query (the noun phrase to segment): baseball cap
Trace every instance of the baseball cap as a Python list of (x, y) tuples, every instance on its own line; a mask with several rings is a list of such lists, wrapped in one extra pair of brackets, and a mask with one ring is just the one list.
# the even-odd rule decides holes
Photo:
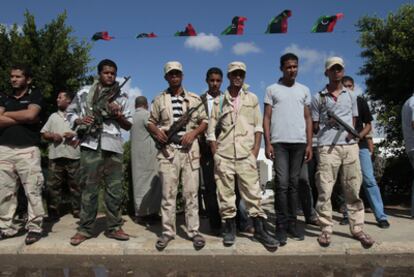
[(173, 70), (177, 70), (181, 72), (183, 72), (183, 69), (181, 63), (177, 61), (170, 61), (166, 63), (164, 67), (164, 74), (166, 74), (171, 71)]
[(331, 57), (327, 59), (325, 63), (325, 69), (328, 70), (333, 66), (337, 64), (343, 67), (344, 69), (345, 67), (345, 65), (343, 59), (339, 57)]
[(241, 70), (245, 72), (246, 72), (246, 66), (243, 62), (235, 61), (233, 62), (231, 62), (228, 66), (228, 73), (232, 72), (236, 70)]

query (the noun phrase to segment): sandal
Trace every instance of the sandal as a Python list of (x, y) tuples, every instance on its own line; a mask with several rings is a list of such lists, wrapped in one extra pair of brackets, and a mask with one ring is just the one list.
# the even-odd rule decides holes
[(166, 248), (170, 241), (174, 239), (173, 237), (163, 234), (157, 240), (155, 246), (157, 249), (157, 250), (161, 251)]
[(71, 245), (76, 246), (80, 244), (86, 240), (89, 239), (89, 238), (85, 236), (80, 233), (76, 233), (72, 238), (71, 236), (70, 243)]
[(352, 235), (356, 240), (360, 241), (361, 245), (365, 248), (369, 248), (376, 242), (370, 236), (362, 231), (359, 232)]
[(198, 250), (202, 249), (205, 245), (205, 241), (204, 237), (199, 234), (195, 235), (192, 239), (194, 248), (197, 250)]
[(34, 232), (28, 232), (28, 233), (25, 239), (25, 244), (28, 245), (32, 244), (36, 242), (41, 239), (42, 235), (42, 233)]
[(328, 247), (330, 245), (331, 241), (331, 237), (330, 233), (323, 231), (319, 236), (317, 240), (321, 247)]

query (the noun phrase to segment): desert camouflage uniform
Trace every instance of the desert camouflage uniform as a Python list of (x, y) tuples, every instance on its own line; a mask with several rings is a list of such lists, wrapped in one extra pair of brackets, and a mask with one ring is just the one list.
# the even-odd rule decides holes
[[(261, 201), (259, 179), (257, 168), (256, 159), (252, 152), (255, 142), (255, 133), (259, 132), (263, 133), (262, 122), (262, 118), (257, 97), (252, 93), (242, 89), (239, 93), (238, 99), (233, 98), (227, 90), (225, 93), (223, 99), (216, 98), (214, 102), (208, 128), (208, 141), (217, 141), (217, 151), (214, 156), (215, 168), (215, 174), (220, 204), (220, 210), (222, 219), (235, 218), (237, 209), (236, 204), (235, 185), (235, 178), (237, 178), (238, 187), (240, 191), (241, 196), (245, 201), (248, 212), (250, 217), (260, 217), (267, 218), (261, 206)], [(215, 133), (217, 124), (222, 128), (220, 134), (216, 137)]]
[[(200, 161), (200, 153), (198, 141), (195, 139), (190, 148), (178, 148), (171, 144), (166, 147), (169, 157), (165, 157), (160, 150), (157, 156), (159, 161), (160, 175), (163, 184), (161, 208), (163, 230), (163, 234), (174, 237), (176, 233), (176, 198), (178, 189), (180, 173), (181, 172), (183, 191), (183, 196), (185, 200), (185, 216), (188, 234), (191, 238), (199, 233), (198, 200), (199, 175)], [(164, 91), (153, 101), (149, 122), (161, 128), (163, 130), (168, 130), (173, 123), (173, 112), (170, 92)], [(203, 105), (197, 111), (192, 114), (190, 122), (186, 125), (186, 132), (196, 129), (202, 122), (207, 122), (207, 117)], [(201, 102), (200, 97), (193, 93), (184, 90), (183, 113), (189, 108), (198, 106)]]

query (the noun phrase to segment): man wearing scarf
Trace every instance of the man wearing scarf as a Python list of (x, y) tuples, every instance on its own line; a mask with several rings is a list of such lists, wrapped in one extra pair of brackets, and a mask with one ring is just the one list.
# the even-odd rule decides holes
[(127, 95), (120, 90), (120, 84), (116, 82), (117, 66), (112, 60), (104, 59), (98, 65), (98, 78), (89, 90), (84, 89), (79, 92), (67, 110), (67, 117), (73, 129), (77, 130), (79, 142), (81, 147), (80, 186), (82, 188), (80, 222), (77, 233), (71, 238), (70, 243), (75, 246), (92, 237), (92, 233), (98, 210), (98, 200), (99, 186), (104, 180), (104, 198), (106, 210), (107, 228), (105, 235), (109, 238), (120, 240), (128, 240), (129, 236), (121, 228), (123, 221), (121, 215), (121, 206), (124, 193), (122, 184), (123, 172), (122, 168), (123, 152), (123, 143), (120, 129), (130, 130), (132, 120), (129, 108)]

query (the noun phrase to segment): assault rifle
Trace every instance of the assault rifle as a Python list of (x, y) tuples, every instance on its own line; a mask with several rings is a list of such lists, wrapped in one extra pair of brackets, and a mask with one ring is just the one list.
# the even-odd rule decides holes
[(106, 102), (110, 103), (116, 100), (116, 98), (120, 95), (122, 87), (130, 80), (131, 76), (126, 76), (128, 77), (124, 77), (124, 81), (117, 87), (113, 90), (111, 95), (108, 97), (108, 101)]
[(173, 123), (168, 131), (166, 131), (167, 139), (166, 143), (162, 143), (156, 140), (156, 148), (160, 150), (164, 155), (166, 157), (170, 156), (166, 150), (166, 146), (172, 143), (179, 144), (181, 143), (181, 138), (183, 138), (177, 134), (188, 124), (188, 123), (191, 118), (191, 115), (196, 111), (202, 106), (204, 105), (204, 104), (203, 100), (200, 104), (195, 107), (189, 108), (178, 120)]
[(98, 96), (95, 101), (99, 102), (103, 102), (100, 108), (95, 108), (95, 106), (99, 106), (99, 103), (93, 103), (94, 108), (92, 110), (93, 115), (95, 119), (93, 123), (89, 125), (79, 125), (77, 129), (76, 128), (77, 135), (80, 141), (84, 140), (87, 135), (92, 135), (99, 136), (99, 130), (102, 128), (103, 120), (111, 117), (111, 112), (108, 107), (108, 104), (116, 100), (116, 98), (120, 95), (122, 87), (128, 82), (131, 76), (127, 76), (129, 77), (124, 77), (124, 81), (119, 85), (114, 87), (111, 92), (106, 95), (105, 99)]
[(345, 130), (356, 138), (361, 139), (360, 135), (359, 134), (354, 128), (350, 126), (340, 118), (333, 112), (333, 111), (329, 110), (327, 112), (328, 117), (332, 119), (341, 126), (340, 127), (340, 128)]

